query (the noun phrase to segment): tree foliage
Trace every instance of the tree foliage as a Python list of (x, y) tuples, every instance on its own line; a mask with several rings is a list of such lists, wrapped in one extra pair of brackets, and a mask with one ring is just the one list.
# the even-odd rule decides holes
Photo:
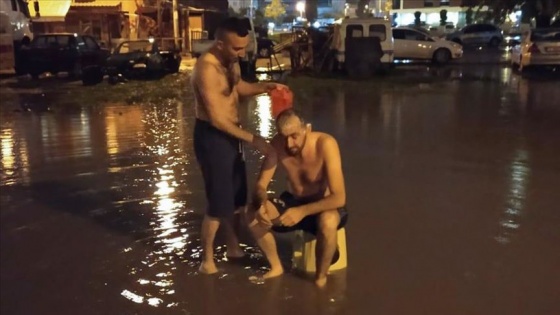
[(552, 17), (560, 13), (560, 1), (556, 0), (463, 0), (463, 5), (471, 7), (478, 6), (478, 7), (487, 6), (491, 9), (493, 18), (499, 22), (504, 21), (506, 16), (517, 8), (521, 9), (523, 13), (523, 22), (528, 23), (532, 18), (536, 18), (537, 26), (548, 26)]
[(281, 0), (272, 0), (270, 4), (265, 7), (265, 9), (264, 16), (272, 19), (277, 20), (284, 15), (285, 15), (286, 11), (285, 6), (283, 5)]
[(448, 11), (444, 9), (440, 11), (440, 24), (441, 26), (445, 26), (447, 22), (448, 17), (447, 16)]

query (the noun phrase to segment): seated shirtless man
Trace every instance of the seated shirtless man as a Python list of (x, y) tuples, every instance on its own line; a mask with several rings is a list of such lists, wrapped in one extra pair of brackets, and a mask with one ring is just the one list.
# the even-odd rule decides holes
[[(347, 213), (344, 208), (346, 200), (345, 187), (339, 148), (336, 139), (325, 133), (311, 131), (311, 127), (305, 123), (301, 116), (294, 109), (287, 109), (280, 113), (276, 119), (278, 134), (270, 141), (275, 150), (266, 155), (257, 182), (252, 203), (248, 209), (247, 217), (250, 229), (271, 265), (271, 270), (262, 276), (265, 279), (282, 275), (283, 269), (277, 251), (275, 240), (270, 230), (278, 232), (287, 232), (295, 230), (305, 230), (317, 236), (316, 256), (316, 271), (315, 282), (317, 286), (322, 287), (326, 285), (328, 270), (337, 248), (337, 230), (346, 225)], [(278, 164), (286, 171), (288, 182), (288, 190), (275, 199), (267, 200), (267, 188), (275, 172)]]

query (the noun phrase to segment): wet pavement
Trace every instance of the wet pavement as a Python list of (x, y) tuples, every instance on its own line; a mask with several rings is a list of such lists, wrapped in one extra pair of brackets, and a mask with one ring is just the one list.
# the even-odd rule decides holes
[[(0, 245), (1, 314), (429, 314), (558, 314), (560, 310), (560, 187), (560, 96), (558, 77), (520, 77), (504, 66), (473, 65), (439, 68), (403, 67), (386, 79), (364, 82), (298, 77), (287, 82), (295, 91), (297, 104), (316, 129), (331, 133), (340, 141), (351, 217), (347, 227), (348, 269), (331, 274), (327, 290), (317, 290), (309, 280), (290, 274), (258, 286), (246, 278), (267, 265), (242, 226), (240, 230), (249, 259), (239, 262), (225, 262), (223, 245), (218, 251), (220, 276), (197, 275), (196, 268), (199, 258), (199, 226), (204, 207), (203, 187), (192, 149), (193, 108), (191, 96), (176, 100), (85, 105), (67, 100), (61, 105), (55, 93), (45, 95), (35, 87), (20, 93), (12, 87), (1, 86), (0, 93), (12, 95), (0, 101), (1, 178)], [(247, 127), (269, 138), (274, 132), (267, 96), (260, 96), (243, 104), (242, 117)], [(250, 179), (254, 181), (259, 156), (248, 154)], [(289, 237), (282, 236), (283, 259), (289, 264)], [(277, 193), (284, 187), (281, 178), (272, 185)], [(186, 89), (186, 74), (178, 87)]]

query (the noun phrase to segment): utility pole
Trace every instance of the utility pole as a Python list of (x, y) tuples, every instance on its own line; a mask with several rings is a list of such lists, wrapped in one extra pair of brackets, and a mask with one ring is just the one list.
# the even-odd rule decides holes
[(173, 12), (173, 22), (174, 38), (175, 48), (176, 50), (179, 46), (179, 19), (178, 4), (178, 0), (173, 0), (173, 4), (172, 8)]
[(161, 24), (162, 16), (162, 0), (157, 0), (157, 4), (156, 2), (157, 8), (157, 24), (158, 36), (161, 37), (162, 35), (161, 29), (162, 23)]

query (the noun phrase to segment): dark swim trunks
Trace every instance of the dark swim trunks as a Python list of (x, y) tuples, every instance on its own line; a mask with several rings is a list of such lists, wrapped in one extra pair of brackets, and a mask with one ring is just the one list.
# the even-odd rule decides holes
[(236, 209), (246, 205), (247, 201), (247, 183), (246, 170), (241, 141), (212, 126), (209, 122), (198, 119), (196, 119), (194, 131), (194, 144), (195, 154), (203, 175), (207, 200), (208, 204), (207, 214), (212, 217), (221, 218), (227, 218), (233, 216)]
[[(317, 235), (319, 214), (307, 216), (294, 226), (288, 227), (273, 225), (272, 230), (280, 233), (301, 230), (308, 232), (314, 235)], [(290, 208), (308, 204), (317, 201), (317, 199), (299, 200), (289, 192), (283, 192), (278, 198), (274, 198), (270, 200), (276, 207), (280, 215), (286, 212)], [(348, 213), (345, 207), (338, 208), (340, 219), (337, 229), (340, 229), (346, 225), (348, 218)]]

